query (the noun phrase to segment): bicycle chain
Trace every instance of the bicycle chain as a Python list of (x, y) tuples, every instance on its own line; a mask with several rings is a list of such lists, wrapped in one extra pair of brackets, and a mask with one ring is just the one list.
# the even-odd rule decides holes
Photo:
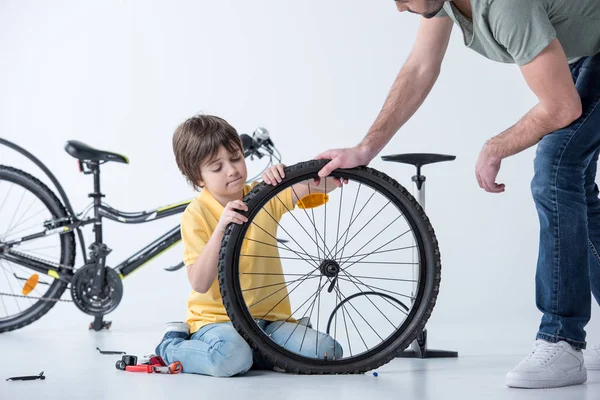
[(21, 298), (35, 299), (44, 301), (53, 302), (73, 302), (73, 300), (70, 300), (58, 298), (47, 298), (35, 296), (21, 295), (15, 294), (11, 294), (0, 292), (0, 296), (7, 296)]
[[(9, 249), (8, 252), (10, 254), (18, 255), (35, 261), (50, 264), (58, 268), (63, 268), (67, 269), (74, 270), (75, 268), (71, 266), (63, 265), (46, 260), (41, 259), (34, 256), (11, 249)], [(40, 300), (50, 302), (73, 302), (73, 300), (70, 300), (58, 298), (48, 298), (36, 296), (23, 295), (15, 294), (11, 294), (0, 292), (0, 296), (7, 296), (11, 297), (33, 299)]]
[(75, 268), (75, 267), (57, 263), (39, 258), (28, 254), (17, 251), (18, 250), (9, 249), (7, 254), (12, 254), (17, 255), (21, 257), (28, 258), (28, 259), (42, 263), (49, 264), (57, 268), (62, 268), (72, 270), (76, 269)]

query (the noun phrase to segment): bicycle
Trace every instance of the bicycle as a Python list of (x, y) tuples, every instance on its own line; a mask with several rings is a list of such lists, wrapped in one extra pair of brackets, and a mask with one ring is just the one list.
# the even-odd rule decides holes
[[(289, 372), (308, 374), (361, 373), (389, 362), (416, 340), (421, 344), (425, 325), (435, 307), (441, 276), (441, 258), (434, 230), (420, 203), (399, 183), (382, 172), (366, 167), (334, 170), (325, 181), (325, 192), (311, 191), (311, 183), (318, 179), (318, 172), (329, 160), (300, 162), (285, 168), (285, 178), (275, 186), (259, 183), (245, 196), (248, 222), (241, 225), (230, 224), (223, 238), (218, 267), (218, 282), (223, 303), (233, 325), (249, 344), (276, 367)], [(15, 148), (40, 166), (57, 188), (62, 201), (42, 183), (30, 175), (9, 167), (0, 166), (0, 182), (8, 180), (35, 194), (50, 215), (42, 222), (45, 230), (9, 240), (6, 232), (0, 238), (0, 264), (8, 262), (53, 277), (52, 283), (41, 283), (36, 273), (27, 279), (12, 273), (19, 282), (24, 282), (21, 295), (0, 292), (0, 299), (6, 311), (3, 296), (28, 299), (32, 306), (11, 319), (0, 318), (0, 332), (19, 328), (35, 321), (52, 307), (69, 285), (73, 301), (79, 309), (95, 317), (90, 329), (98, 330), (111, 327), (102, 318), (117, 307), (123, 294), (121, 280), (142, 265), (180, 240), (179, 225), (113, 268), (106, 267), (106, 256), (110, 251), (102, 241), (102, 217), (123, 223), (143, 223), (183, 212), (189, 201), (139, 213), (120, 212), (103, 203), (100, 188), (100, 164), (109, 161), (128, 162), (124, 156), (95, 150), (75, 141), (67, 143), (67, 151), (80, 160), (81, 172), (94, 175), (93, 203), (80, 214), (75, 214), (60, 184), (46, 167), (32, 155), (10, 142), (0, 138), (0, 143)], [(305, 332), (299, 350), (287, 348), (270, 339), (277, 329), (268, 335), (257, 323), (271, 311), (257, 313), (257, 305), (269, 298), (290, 304), (289, 314), (276, 321), (296, 323), (290, 336), (298, 329)], [(241, 134), (245, 157), (269, 157), (269, 166), (281, 158), (265, 130), (257, 130), (253, 138)], [(339, 344), (340, 353), (320, 353), (317, 339), (314, 355), (303, 355), (302, 346), (308, 329), (313, 327)], [(15, 248), (43, 238), (59, 238), (61, 254), (53, 262)], [(74, 268), (75, 241), (74, 232), (78, 233), (81, 246), (85, 248), (80, 228), (93, 223), (96, 237), (82, 268)], [(395, 155), (392, 160), (417, 165), (417, 175), (412, 179), (420, 189), (424, 182), (419, 170), (423, 164), (451, 160), (453, 156), (427, 155)], [(286, 263), (275, 270), (244, 270), (244, 257), (266, 260), (275, 258)], [(283, 217), (265, 229), (256, 223), (258, 214), (269, 213), (268, 204), (286, 207)], [(339, 189), (327, 191), (328, 178), (346, 181)], [(265, 231), (270, 238), (265, 241), (255, 241), (251, 232), (257, 229)], [(41, 284), (49, 287), (43, 296), (28, 297)], [(279, 195), (298, 201), (290, 209)], [(364, 232), (366, 244), (355, 239)], [(337, 202), (338, 206), (328, 214), (327, 209)], [(263, 293), (265, 297), (257, 298), (251, 293)], [(181, 263), (166, 270), (179, 270)], [(321, 314), (321, 306), (332, 310)], [(377, 268), (384, 273), (371, 275)], [(85, 218), (92, 209), (94, 216)], [(22, 215), (16, 223), (24, 223)], [(283, 232), (287, 239), (277, 237)]]
[[(113, 268), (106, 267), (106, 257), (111, 251), (104, 242), (102, 226), (103, 218), (125, 224), (146, 223), (182, 213), (191, 200), (183, 201), (152, 210), (139, 212), (122, 212), (101, 201), (104, 195), (101, 191), (100, 166), (106, 162), (129, 163), (128, 157), (120, 154), (99, 150), (77, 141), (68, 141), (65, 146), (66, 152), (78, 160), (80, 172), (87, 175), (93, 175), (93, 192), (88, 195), (94, 200), (82, 212), (75, 213), (67, 195), (60, 183), (48, 168), (35, 156), (13, 142), (0, 138), (0, 143), (18, 152), (30, 160), (44, 172), (55, 187), (61, 199), (45, 184), (26, 172), (10, 167), (0, 165), (0, 183), (10, 183), (7, 196), (0, 202), (0, 217), (3, 209), (10, 209), (12, 205), (17, 205), (5, 231), (0, 230), (0, 265), (10, 293), (0, 287), (0, 302), (6, 316), (0, 318), (0, 333), (21, 328), (32, 323), (44, 315), (58, 302), (73, 302), (81, 311), (95, 317), (89, 328), (97, 331), (110, 328), (111, 322), (103, 321), (103, 316), (114, 310), (121, 301), (123, 294), (122, 280), (157, 256), (166, 251), (181, 240), (180, 225), (174, 227)], [(268, 162), (263, 171), (275, 162), (281, 162), (281, 155), (274, 145), (266, 128), (257, 128), (251, 137), (246, 134), (240, 135), (244, 149), (244, 157), (250, 159), (267, 157)], [(75, 232), (81, 249), (86, 249), (82, 228), (92, 224), (96, 238), (89, 248), (89, 255), (82, 251), (83, 266), (75, 268), (76, 241)], [(8, 197), (15, 187), (22, 189), (14, 201)], [(70, 284), (71, 300), (60, 298)], [(172, 272), (184, 267), (182, 262), (165, 270)], [(14, 286), (21, 289), (20, 293), (16, 292), (11, 281), (11, 276), (16, 282)], [(49, 255), (50, 249), (60, 249), (56, 254)], [(15, 299), (14, 304), (9, 304), (8, 297)], [(246, 182), (257, 179), (259, 174)]]

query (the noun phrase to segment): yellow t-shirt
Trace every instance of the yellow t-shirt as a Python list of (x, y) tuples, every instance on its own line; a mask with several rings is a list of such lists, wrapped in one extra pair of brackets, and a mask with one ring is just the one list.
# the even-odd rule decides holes
[[(282, 268), (276, 241), (278, 224), (272, 219), (279, 221), (284, 214), (295, 207), (292, 197), (292, 189), (288, 188), (277, 195), (281, 201), (276, 198), (269, 201), (253, 220), (246, 233), (242, 248), (239, 264), (241, 275), (240, 281), (242, 290), (251, 289), (244, 292), (246, 303), (253, 317), (271, 321), (282, 320), (295, 321), (290, 317), (291, 310), (288, 293), (282, 273)], [(183, 260), (186, 266), (193, 264), (202, 251), (217, 225), (224, 208), (212, 195), (208, 190), (204, 189), (188, 206), (182, 215), (181, 230), (184, 252)], [(205, 325), (210, 323), (230, 321), (223, 304), (217, 277), (206, 294), (192, 291), (188, 298), (187, 322), (192, 334)], [(259, 182), (255, 182), (251, 186), (246, 184), (243, 191), (244, 196)], [(250, 257), (242, 255), (257, 255), (266, 257)], [(256, 224), (265, 230), (259, 229)]]

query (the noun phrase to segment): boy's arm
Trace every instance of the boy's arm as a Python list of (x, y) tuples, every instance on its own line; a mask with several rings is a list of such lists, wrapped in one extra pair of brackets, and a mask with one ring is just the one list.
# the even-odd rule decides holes
[[(316, 193), (328, 193), (339, 187), (343, 184), (339, 178), (329, 177), (325, 179), (310, 179), (306, 181), (295, 184), (292, 187), (292, 199), (294, 206), (297, 205), (298, 201), (309, 194)], [(273, 185), (277, 185), (285, 176), (284, 170), (285, 165), (280, 163), (267, 169), (262, 175), (263, 180), (268, 184)], [(346, 179), (343, 183), (347, 183)]]
[[(247, 218), (235, 210), (242, 210), (247, 211), (247, 206), (240, 200), (236, 200), (228, 203), (225, 207), (221, 215), (217, 226), (204, 247), (194, 262), (186, 267), (188, 278), (193, 290), (200, 293), (206, 293), (210, 288), (217, 277), (218, 269), (218, 259), (222, 240), (227, 226), (231, 223), (235, 223), (239, 224), (247, 222)], [(189, 237), (188, 241), (194, 239)]]
[(298, 183), (292, 186), (292, 198), (295, 206), (299, 200), (308, 195), (314, 193), (328, 193), (336, 189), (340, 183), (339, 184), (339, 180), (333, 177), (329, 177), (325, 179), (320, 179), (315, 182), (314, 180), (309, 180), (304, 182)]
[(214, 231), (204, 248), (193, 264), (186, 266), (188, 278), (193, 290), (200, 293), (205, 293), (209, 290), (217, 275), (218, 257), (224, 232), (218, 231)]

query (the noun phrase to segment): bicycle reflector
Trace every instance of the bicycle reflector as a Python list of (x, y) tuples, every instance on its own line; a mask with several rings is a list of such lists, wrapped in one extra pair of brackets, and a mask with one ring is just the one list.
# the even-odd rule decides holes
[(328, 194), (320, 193), (314, 193), (305, 196), (297, 202), (297, 207), (304, 209), (309, 209), (318, 207), (323, 205), (328, 202), (329, 198)]
[(37, 286), (39, 279), (39, 275), (37, 274), (33, 274), (26, 282), (22, 290), (22, 294), (24, 295), (28, 295)]

